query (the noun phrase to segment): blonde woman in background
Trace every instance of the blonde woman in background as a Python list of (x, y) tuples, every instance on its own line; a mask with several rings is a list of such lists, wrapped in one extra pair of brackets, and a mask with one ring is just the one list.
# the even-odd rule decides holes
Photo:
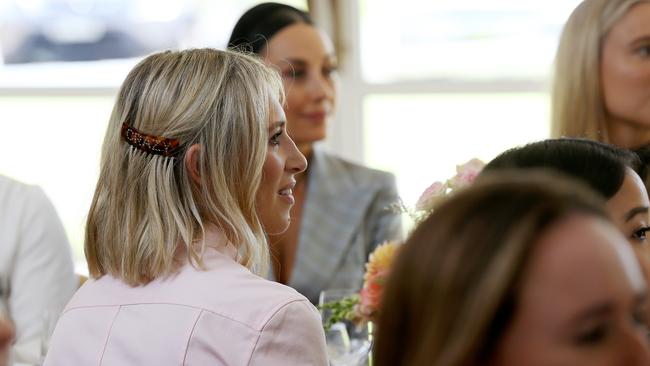
[(552, 137), (583, 137), (609, 143), (626, 148), (638, 148), (650, 143), (650, 0), (584, 0), (572, 13), (563, 30), (557, 52), (552, 97)]
[(643, 318), (647, 304), (646, 285), (631, 248), (610, 220), (603, 201), (581, 186), (545, 171), (480, 177), (474, 185), (445, 202), (418, 226), (403, 247), (392, 270), (384, 295), (374, 347), (375, 366), (424, 365), (449, 366), (485, 365), (498, 366), (565, 366), (588, 365), (592, 366), (649, 365), (650, 357), (646, 328)]
[(202, 49), (152, 54), (131, 70), (120, 90), (104, 140), (100, 176), (88, 218), (85, 247), (91, 278), (83, 285), (66, 308), (57, 325), (45, 365), (327, 365), (324, 336), (318, 312), (307, 299), (289, 287), (262, 279), (257, 273), (265, 273), (268, 262), (267, 234), (279, 234), (288, 228), (296, 175), (306, 169), (306, 162), (287, 133), (282, 108), (282, 84), (277, 74), (252, 57), (226, 51)]

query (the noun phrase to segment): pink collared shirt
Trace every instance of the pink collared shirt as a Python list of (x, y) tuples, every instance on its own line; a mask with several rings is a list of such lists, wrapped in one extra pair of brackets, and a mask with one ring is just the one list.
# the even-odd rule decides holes
[(289, 287), (260, 278), (234, 260), (234, 251), (222, 247), (218, 250), (208, 249), (204, 256), (206, 271), (198, 270), (189, 265), (184, 266), (179, 273), (165, 280), (156, 280), (144, 286), (132, 287), (108, 275), (87, 281), (68, 304), (56, 327), (45, 362), (46, 366), (102, 365), (327, 365), (325, 341), (319, 314), (307, 299)]

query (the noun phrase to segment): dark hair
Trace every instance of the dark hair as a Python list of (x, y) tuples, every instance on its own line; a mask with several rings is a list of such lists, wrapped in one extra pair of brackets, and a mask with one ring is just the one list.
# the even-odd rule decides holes
[(486, 175), (436, 208), (415, 230), (400, 250), (392, 269), (382, 300), (374, 346), (375, 366), (426, 365), (464, 366), (488, 363), (517, 309), (517, 300), (523, 274), (540, 237), (556, 223), (572, 215), (581, 214), (609, 220), (602, 198), (582, 185), (552, 172), (535, 171), (525, 175), (515, 172), (500, 172)]
[(228, 42), (228, 48), (252, 52), (258, 54), (263, 50), (269, 40), (279, 31), (288, 26), (298, 23), (313, 24), (309, 15), (305, 12), (285, 4), (266, 2), (258, 5), (248, 10), (240, 17), (235, 26)]
[(645, 177), (645, 169), (639, 158), (635, 153), (607, 144), (591, 140), (570, 138), (561, 138), (559, 139), (549, 139), (532, 143), (505, 151), (487, 164), (482, 171), (487, 173), (494, 170), (526, 168), (547, 168), (552, 169), (581, 181), (608, 199), (615, 195), (622, 185), (625, 175), (625, 169), (629, 168), (638, 173), (641, 177)]

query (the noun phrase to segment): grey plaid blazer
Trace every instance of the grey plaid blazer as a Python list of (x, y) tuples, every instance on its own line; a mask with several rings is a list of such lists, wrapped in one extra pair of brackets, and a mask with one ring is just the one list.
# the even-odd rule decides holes
[(320, 292), (325, 289), (361, 288), (365, 264), (369, 255), (379, 243), (389, 239), (402, 240), (401, 216), (387, 209), (390, 204), (397, 202), (398, 198), (394, 175), (354, 164), (315, 148), (310, 163), (306, 200), (304, 204), (296, 260), (289, 285), (299, 291), (311, 301), (317, 303)]

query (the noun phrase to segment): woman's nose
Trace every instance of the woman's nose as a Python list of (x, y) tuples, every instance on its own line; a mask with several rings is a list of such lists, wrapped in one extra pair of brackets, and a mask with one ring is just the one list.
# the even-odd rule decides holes
[(300, 173), (306, 170), (308, 164), (306, 159), (304, 155), (300, 151), (295, 144), (293, 140), (291, 140), (286, 164), (286, 170), (294, 174)]
[(311, 83), (311, 93), (314, 99), (318, 99), (318, 100), (326, 98), (328, 99), (332, 98), (334, 93), (334, 89), (330, 79), (320, 74), (318, 74), (312, 78)]

